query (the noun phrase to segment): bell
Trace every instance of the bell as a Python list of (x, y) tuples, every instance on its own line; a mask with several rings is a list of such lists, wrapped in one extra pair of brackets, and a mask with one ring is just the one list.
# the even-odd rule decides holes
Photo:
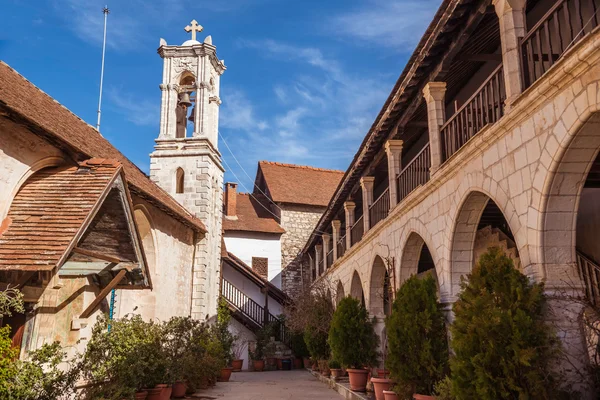
[(190, 116), (188, 118), (189, 121), (194, 122), (195, 120), (195, 105), (191, 112)]
[(187, 107), (191, 106), (192, 104), (190, 100), (190, 96), (188, 92), (184, 92), (179, 94), (179, 104), (184, 105)]

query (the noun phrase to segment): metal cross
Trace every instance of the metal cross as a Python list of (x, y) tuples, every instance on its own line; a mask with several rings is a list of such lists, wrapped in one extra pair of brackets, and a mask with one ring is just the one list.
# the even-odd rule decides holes
[(198, 24), (196, 20), (192, 20), (190, 24), (184, 28), (186, 32), (191, 32), (191, 38), (192, 40), (196, 40), (196, 33), (200, 32), (204, 29), (203, 28), (202, 26)]

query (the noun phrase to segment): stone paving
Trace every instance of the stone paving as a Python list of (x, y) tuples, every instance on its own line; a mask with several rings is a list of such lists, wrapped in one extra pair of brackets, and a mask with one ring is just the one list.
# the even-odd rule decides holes
[(326, 400), (341, 400), (342, 396), (314, 377), (306, 370), (286, 371), (243, 372), (233, 373), (229, 383), (220, 382), (213, 388), (197, 393), (195, 398), (208, 399), (254, 400), (297, 399)]

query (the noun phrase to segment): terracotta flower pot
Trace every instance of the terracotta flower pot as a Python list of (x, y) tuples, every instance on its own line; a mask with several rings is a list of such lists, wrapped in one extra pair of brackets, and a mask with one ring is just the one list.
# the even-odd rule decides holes
[(385, 400), (399, 400), (399, 396), (393, 391), (385, 390), (387, 391), (383, 391), (384, 397)]
[(231, 375), (233, 371), (233, 368), (229, 367), (226, 367), (221, 369), (219, 379), (217, 379), (221, 382), (229, 382)]
[(176, 398), (180, 398), (185, 397), (187, 386), (185, 382), (175, 382), (172, 387), (172, 397)]
[(342, 369), (332, 368), (331, 370), (330, 368), (331, 374), (331, 378), (335, 380), (337, 380), (344, 375)]
[(293, 368), (296, 369), (301, 369), (303, 365), (303, 360), (300, 358), (294, 358), (293, 363)]
[(303, 360), (303, 367), (307, 369), (310, 368), (311, 368), (311, 362), (310, 358), (305, 357), (305, 358), (301, 359)]
[(362, 369), (347, 369), (349, 377), (350, 388), (352, 391), (365, 392), (368, 380), (369, 371)]
[(283, 368), (283, 359), (281, 358), (277, 358), (276, 361), (277, 368), (278, 370), (282, 370)]
[(377, 369), (377, 377), (380, 378), (389, 378), (390, 372), (389, 370), (385, 369)]
[(390, 380), (386, 378), (371, 378), (371, 382), (372, 382), (376, 400), (384, 400), (384, 391), (388, 391), (390, 388), (391, 384), (391, 380)]
[(435, 397), (433, 396), (418, 394), (413, 394), (413, 399), (416, 400), (435, 400)]
[(253, 363), (254, 371), (258, 372), (262, 372), (264, 369), (265, 365), (265, 361), (263, 360), (253, 360)]
[(147, 398), (148, 394), (148, 392), (144, 390), (145, 391), (140, 391), (135, 393), (135, 400), (144, 400)]
[(166, 385), (166, 386), (162, 388), (161, 395), (161, 399), (164, 400), (168, 400), (171, 398), (172, 390), (172, 386), (170, 385)]
[(162, 387), (155, 387), (157, 388), (147, 389), (147, 395), (146, 400), (162, 400)]
[(243, 360), (233, 360), (232, 363), (233, 372), (239, 372), (242, 370), (243, 364)]

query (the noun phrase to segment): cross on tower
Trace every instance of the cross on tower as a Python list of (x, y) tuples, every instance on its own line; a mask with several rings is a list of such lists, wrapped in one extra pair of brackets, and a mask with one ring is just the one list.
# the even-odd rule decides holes
[(203, 28), (202, 26), (198, 24), (196, 20), (192, 20), (190, 24), (183, 29), (187, 32), (191, 32), (191, 38), (192, 40), (196, 40), (196, 33), (200, 32), (204, 29)]

